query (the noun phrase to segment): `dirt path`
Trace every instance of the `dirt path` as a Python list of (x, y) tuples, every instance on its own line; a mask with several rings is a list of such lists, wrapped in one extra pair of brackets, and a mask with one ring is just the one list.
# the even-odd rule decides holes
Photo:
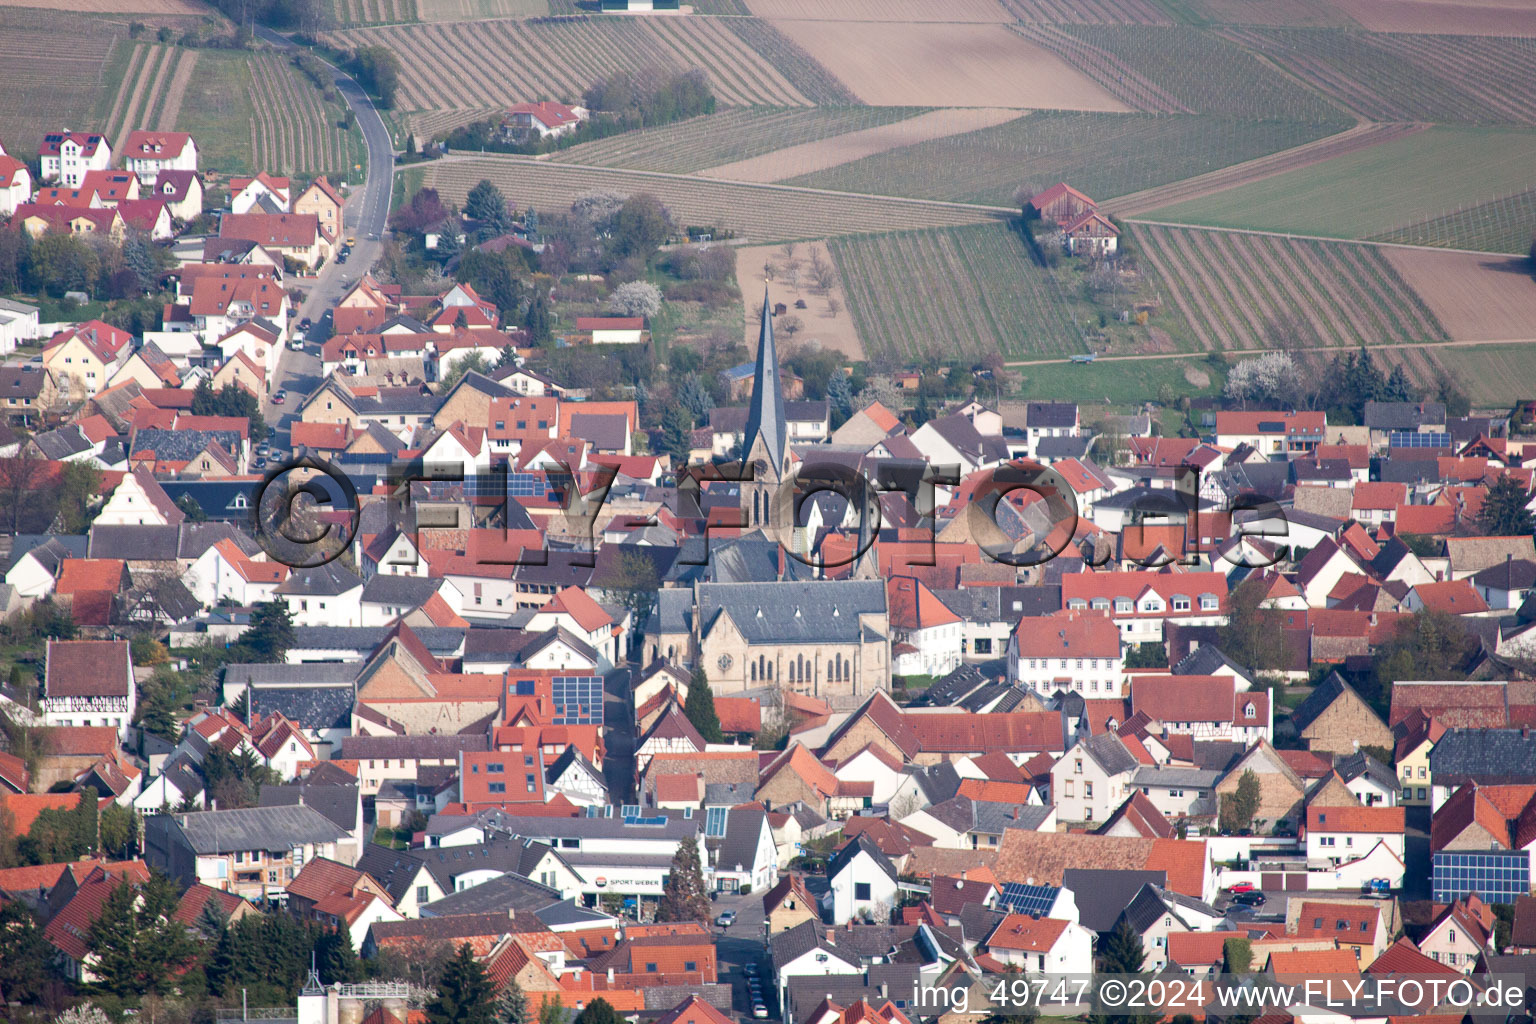
[(1102, 206), (1112, 214), (1128, 217), (1183, 201), (1208, 195), (1329, 160), (1362, 149), (1415, 134), (1429, 128), (1427, 124), (1405, 123), (1364, 123), (1340, 133), (1286, 150), (1189, 178), (1133, 193), (1103, 202)]
[(899, 121), (791, 146), (755, 157), (705, 169), (699, 174), (744, 181), (772, 182), (827, 169), (890, 150), (994, 126), (1023, 116), (1027, 111), (1005, 108), (963, 108), (935, 110)]
[[(172, 65), (177, 62), (178, 52), (175, 48), (170, 48), (161, 56), (145, 105), (138, 118), (139, 126), (147, 127), (155, 117), (162, 90), (170, 73)], [(133, 130), (134, 125), (130, 125), (128, 129)]]
[(105, 126), (105, 133), (109, 139), (116, 139), (119, 128), (123, 105), (131, 90), (132, 84), (136, 78), (145, 49), (145, 43), (136, 43), (132, 50)]
[(198, 59), (197, 51), (188, 49), (182, 51), (163, 106), (154, 126), (156, 131), (167, 131), (174, 130), (186, 92)]

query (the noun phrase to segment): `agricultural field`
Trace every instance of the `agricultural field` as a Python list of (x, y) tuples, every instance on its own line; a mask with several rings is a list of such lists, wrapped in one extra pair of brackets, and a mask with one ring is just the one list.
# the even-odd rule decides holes
[(1303, 318), (1323, 346), (1443, 341), (1450, 337), (1428, 305), (1376, 246), (1287, 238), (1243, 232), (1209, 231), (1135, 224), (1131, 246), (1159, 281), (1165, 299), (1179, 309), (1201, 348), (1214, 351), (1268, 347), (1267, 326), (1288, 314)]
[(792, 184), (857, 192), (869, 192), (1006, 206), (1021, 183), (1031, 181), (1043, 187), (1065, 180), (1099, 201), (1175, 181), (1307, 143), (1344, 129), (1340, 122), (1302, 123), (1168, 115), (1037, 112), (985, 129), (924, 142), (789, 180)]
[(356, 130), (349, 131), (340, 127), (342, 107), (325, 103), (319, 90), (281, 56), (263, 54), (248, 58), (253, 88), (252, 154), (255, 166), (280, 174), (342, 172), (342, 180), (353, 164), (363, 162), (364, 150)]
[(930, 0), (846, 0), (830, 5), (821, 0), (748, 0), (752, 13), (766, 19), (906, 22), (987, 23), (1007, 23), (1015, 18), (1005, 3), (994, 0), (948, 0), (937, 4)]
[(829, 248), (842, 280), (849, 311), (870, 357), (919, 362), (932, 356), (978, 358), (997, 351), (1009, 358), (1063, 356), (1084, 352), (1086, 343), (1079, 310), (1052, 273), (1036, 264), (1013, 227), (999, 223), (956, 228), (910, 231), (832, 239)]
[(274, 54), (207, 51), (202, 55), (197, 74), (188, 86), (177, 128), (191, 132), (198, 139), (203, 167), (227, 174), (266, 170), (279, 174), (331, 174), (336, 181), (344, 180), (343, 172), (355, 179), (350, 169), (366, 158), (359, 131), (339, 128), (343, 108), (323, 102), (320, 92), (289, 62)]
[[(418, 8), (417, 0), (331, 0), (335, 24), (342, 26), (407, 23), (417, 20)], [(430, 19), (425, 16), (430, 9), (434, 13), (441, 8), (474, 7), (478, 5), (472, 0), (420, 0), (422, 20), (451, 20), (447, 17)], [(539, 9), (533, 13), (544, 14), (548, 10), (539, 2)], [(493, 7), (496, 0), (487, 0)]]
[[(803, 326), (792, 334), (780, 333), (782, 347), (814, 345), (823, 350), (837, 351), (850, 361), (864, 359), (865, 351), (853, 318), (846, 313), (847, 300), (825, 240), (814, 240), (788, 251), (782, 246), (753, 246), (740, 248), (737, 260), (737, 281), (742, 298), (743, 339), (749, 351), (754, 350), (760, 325), (761, 298), (767, 286), (775, 302), (784, 302)], [(814, 269), (818, 265), (831, 267), (831, 281), (828, 289), (821, 288)]]
[(1527, 253), (1531, 244), (1533, 227), (1536, 223), (1536, 189), (1521, 192), (1476, 204), (1433, 218), (1377, 235), (1371, 240), (1411, 245), (1467, 249), (1498, 253)]
[[(1460, 341), (1536, 341), (1536, 283), (1524, 258), (1391, 247), (1382, 250), (1388, 261), (1428, 304), (1453, 339)], [(1536, 359), (1536, 347), (1529, 351)]]
[[(84, 14), (99, 13), (118, 15), (133, 14), (172, 16), (202, 16), (207, 13), (204, 8), (187, 0), (49, 0), (46, 11), (56, 13)], [(30, 8), (42, 10), (39, 0), (0, 0), (0, 8)]]
[(770, 21), (760, 18), (729, 18), (722, 22), (733, 34), (755, 53), (763, 56), (814, 105), (843, 105), (859, 103), (858, 97), (829, 67), (819, 62), (810, 52)]
[(1462, 127), (1438, 127), (1247, 185), (1153, 211), (1147, 218), (1164, 222), (1245, 228), (1340, 238), (1370, 238), (1446, 215), (1464, 207), (1531, 188), (1531, 167), (1536, 164), (1536, 131)]
[(510, 17), (523, 18), (548, 16), (551, 12), (548, 0), (415, 0), (417, 15), (422, 22), (465, 21)]
[(1019, 25), (1015, 31), (1056, 54), (1093, 79), (1132, 109), (1160, 112), (1217, 114), (1232, 117), (1276, 118), (1305, 122), (1336, 120), (1342, 109), (1270, 68), (1234, 43), (1202, 29), (1184, 26), (1069, 25), (1065, 26)]
[(854, 106), (850, 107), (762, 107), (728, 108), (715, 113), (659, 127), (640, 130), (583, 143), (550, 155), (549, 159), (556, 162), (685, 173), (752, 158), (788, 147), (900, 121), (923, 113), (919, 109)]
[[(1013, 120), (1019, 114), (1015, 109), (974, 107), (935, 110), (884, 125), (858, 130), (816, 141), (789, 146), (760, 156), (706, 169), (702, 174), (739, 180), (770, 182), (827, 169), (896, 149), (903, 149), (935, 139), (967, 133)], [(859, 109), (880, 110), (901, 109), (868, 107)]]
[(1056, 24), (1126, 24), (1171, 25), (1175, 20), (1154, 0), (1000, 0), (1017, 21)]
[(1249, 28), (1223, 30), (1222, 36), (1257, 51), (1361, 117), (1379, 121), (1536, 124), (1536, 96), (1530, 85), (1536, 78), (1536, 39), (1372, 33), (1320, 30), (1276, 30)]
[(443, 139), (454, 130), (461, 126), (503, 115), (506, 109), (502, 107), (472, 107), (425, 111), (409, 115), (406, 119), (409, 129), (417, 138), (419, 146), (432, 139)]
[(709, 181), (681, 175), (573, 167), (523, 158), (491, 156), (426, 164), (424, 183), (439, 190), (446, 202), (462, 203), (469, 189), (482, 179), (493, 181), (513, 203), (545, 213), (565, 211), (579, 196), (596, 191), (655, 194), (671, 211), (676, 222), (685, 225), (714, 225), (733, 231), (741, 240), (761, 243), (881, 230), (892, 224), (939, 226), (984, 222), (996, 216), (982, 209), (875, 197), (863, 198), (770, 186)]
[[(1417, 0), (1409, 5), (1397, 0), (1331, 0), (1331, 4), (1357, 24), (1371, 31), (1506, 36), (1536, 36), (1536, 9), (1520, 0), (1489, 0), (1485, 3), (1466, 0)], [(1225, 0), (1229, 3), (1242, 3), (1246, 0)]]
[(113, 23), (92, 18), (71, 18), (69, 44), (61, 47), (56, 14), (40, 10), (0, 7), (0, 61), (4, 83), (0, 90), (0, 138), (9, 152), (34, 154), (43, 132), (63, 126), (97, 128), (101, 122), (92, 119), (104, 96), (112, 94), (117, 75), (126, 62), (113, 57), (126, 52), (127, 38), (118, 36)]
[(1462, 346), (1455, 345), (1394, 347), (1375, 352), (1378, 363), (1386, 368), (1401, 364), (1412, 381), (1423, 389), (1433, 390), (1442, 373), (1451, 373), (1465, 389), (1475, 407), (1506, 410), (1517, 402), (1529, 400), (1536, 391), (1536, 345), (1518, 344)]
[[(1123, 110), (1128, 108), (1109, 90), (1053, 53), (1004, 25), (978, 24), (785, 20), (772, 23), (841, 81), (863, 102), (879, 105), (976, 106), (1097, 110)], [(942, 74), (922, 75), (914, 70), (943, 68)]]
[(798, 89), (787, 77), (724, 26), (738, 20), (688, 17), (580, 17), (516, 21), (508, 20), (360, 29), (330, 34), (327, 40), (334, 46), (383, 45), (395, 51), (403, 61), (399, 106), (405, 110), (456, 109), (508, 105), (535, 99), (575, 102), (598, 76), (620, 69), (639, 71), (646, 68), (703, 69), (722, 104), (803, 106), (816, 102)]
[[(1127, 357), (1095, 360), (1092, 364), (1052, 363), (1026, 363), (1015, 368), (1023, 378), (1019, 391), (1023, 398), (1035, 400), (1075, 400), (1081, 403), (1099, 403), (1120, 409), (1136, 408), (1168, 389), (1176, 396), (1203, 397), (1219, 395), (1225, 380), (1218, 368), (1200, 357), (1170, 358)], [(1081, 416), (1085, 424), (1092, 422), (1095, 414), (1085, 407)]]
[(198, 60), (198, 51), (174, 46), (151, 43), (133, 43), (125, 73), (113, 97), (112, 106), (102, 130), (112, 142), (114, 149), (119, 149), (131, 131), (139, 129), (171, 130), (175, 128), (183, 100)]

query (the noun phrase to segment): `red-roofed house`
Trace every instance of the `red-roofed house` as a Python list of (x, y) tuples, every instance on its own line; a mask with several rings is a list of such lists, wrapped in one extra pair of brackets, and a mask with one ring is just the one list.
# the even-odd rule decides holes
[(20, 205), (26, 203), (32, 194), (32, 178), (24, 161), (0, 153), (0, 218), (9, 218)]
[(985, 941), (986, 952), (1007, 966), (1021, 968), (1031, 973), (1086, 973), (1091, 971), (1093, 934), (1081, 925), (1064, 919), (1034, 917), (1017, 913), (1007, 915)]
[(252, 242), (274, 252), (293, 259), (308, 268), (313, 268), (331, 253), (332, 245), (320, 231), (317, 217), (313, 214), (253, 213), (227, 214), (220, 220), (220, 237)]
[(1134, 676), (1131, 683), (1132, 715), (1144, 713), (1151, 722), (1148, 732), (1167, 735), (1187, 734), (1199, 739), (1227, 739), (1249, 744), (1261, 739), (1267, 742), (1273, 741), (1273, 707), (1268, 692), (1238, 690), (1236, 680), (1230, 676), (1159, 675)]
[(317, 177), (294, 201), (292, 212), (299, 215), (312, 215), (316, 217), (320, 233), (334, 246), (344, 229), (344, 199), (325, 176)]
[(1217, 572), (1179, 572), (1142, 570), (1130, 572), (1081, 572), (1065, 574), (1062, 578), (1062, 605), (1069, 610), (1091, 609), (1109, 612), (1120, 631), (1122, 643), (1163, 642), (1165, 622), (1189, 625), (1219, 625), (1224, 623), (1228, 584), (1224, 574)]
[(1049, 220), (1062, 227), (1080, 218), (1083, 214), (1096, 210), (1096, 202), (1085, 194), (1061, 181), (1030, 198), (1029, 203), (1043, 220)]
[(1327, 429), (1326, 414), (1321, 411), (1223, 411), (1216, 414), (1215, 441), (1220, 448), (1234, 448), (1245, 443), (1264, 455), (1287, 454), (1313, 451), (1322, 441)]
[[(1362, 806), (1320, 807), (1316, 805), (1307, 807), (1306, 826), (1307, 857), (1309, 861), (1326, 862), (1335, 867), (1363, 859), (1381, 845), (1393, 854), (1400, 865), (1405, 856), (1405, 811), (1403, 807)], [(1402, 870), (1399, 866), (1399, 878), (1391, 880), (1394, 886), (1399, 884)]]
[(895, 676), (922, 675), (941, 677), (958, 668), (961, 662), (962, 619), (940, 601), (926, 585), (913, 577), (895, 576), (887, 580), (888, 611), (893, 643), (892, 671)]
[(1067, 251), (1074, 255), (1084, 254), (1101, 257), (1111, 255), (1117, 251), (1119, 230), (1107, 216), (1095, 210), (1087, 210), (1062, 227), (1066, 240)]
[(62, 387), (68, 382), (67, 394), (71, 401), (93, 396), (104, 388), (128, 356), (133, 336), (125, 331), (97, 320), (93, 320), (55, 334), (44, 348), (43, 363), (52, 371)]
[[(81, 726), (113, 727), (122, 737), (132, 720), (136, 703), (136, 688), (128, 641), (50, 641), (46, 644), (43, 712), (48, 725), (72, 727)], [(106, 575), (110, 577), (114, 564), (121, 571), (123, 563), (110, 560), (93, 560), (106, 565)]]
[(615, 622), (612, 616), (582, 588), (572, 586), (561, 590), (531, 617), (524, 628), (531, 633), (540, 633), (553, 628), (564, 628), (591, 646), (610, 667), (619, 661), (620, 639), (624, 631), (624, 624)]
[(104, 135), (97, 133), (73, 132), (47, 132), (39, 148), (41, 179), (45, 181), (58, 181), (67, 186), (80, 186), (87, 171), (110, 168), (112, 157), (111, 147)]
[(588, 115), (586, 109), (549, 101), (533, 102), (510, 107), (500, 126), (502, 134), (512, 141), (524, 141), (535, 134), (538, 138), (557, 137), (573, 132)]
[(1247, 933), (1234, 931), (1192, 932), (1174, 932), (1167, 934), (1167, 958), (1169, 966), (1190, 975), (1201, 977), (1213, 976), (1221, 970), (1225, 959), (1225, 942), (1229, 939), (1247, 939)]
[(1390, 937), (1382, 917), (1381, 904), (1367, 900), (1325, 901), (1302, 901), (1291, 926), (1290, 933), (1300, 939), (1330, 939), (1352, 952), (1357, 963), (1355, 970), (1374, 961), (1384, 950)]
[(1107, 612), (1092, 610), (1065, 610), (1050, 615), (1022, 618), (1009, 640), (1007, 651), (1009, 679), (1043, 694), (1065, 689), (1092, 698), (1119, 698), (1122, 693), (1122, 652), (1120, 630)]
[(124, 167), (138, 176), (145, 185), (153, 184), (163, 170), (198, 171), (198, 153), (196, 143), (189, 134), (182, 132), (170, 132), (137, 130), (130, 133), (122, 148)]

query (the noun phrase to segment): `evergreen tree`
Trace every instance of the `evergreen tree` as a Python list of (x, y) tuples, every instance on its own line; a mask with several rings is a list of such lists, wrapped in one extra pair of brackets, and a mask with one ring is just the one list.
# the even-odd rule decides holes
[(469, 945), (465, 942), (449, 964), (437, 987), (436, 996), (425, 1006), (425, 1013), (431, 1024), (495, 1024), (495, 1018), (491, 984), (486, 976), (484, 967), (475, 959)]
[(701, 864), (697, 844), (692, 841), (682, 841), (679, 845), (670, 866), (656, 920), (660, 922), (708, 922), (710, 908), (708, 895), (705, 889)]
[(124, 881), (113, 888), (87, 935), (87, 946), (96, 959), (94, 988), (130, 1001), (148, 994), (164, 995), (170, 990), (172, 977), (194, 957), (197, 949), (184, 926), (173, 918), (178, 902), (177, 892), (167, 877), (156, 874), (140, 889)]
[(687, 466), (692, 449), (691, 422), (687, 413), (678, 404), (668, 406), (663, 415), (663, 451), (671, 457), (675, 471)]
[(1135, 974), (1140, 972), (1144, 964), (1144, 952), (1140, 938), (1123, 918), (1108, 935), (1101, 950), (1102, 968), (1105, 973), (1122, 974)]
[(707, 743), (723, 743), (723, 736), (715, 707), (713, 694), (704, 669), (700, 666), (694, 669), (689, 684), (689, 689), (683, 712)]
[(530, 339), (535, 345), (543, 345), (551, 340), (551, 324), (547, 288), (536, 287), (531, 295), (524, 325), (529, 333)]
[(495, 1017), (495, 1024), (529, 1024), (528, 1005), (526, 994), (515, 978), (509, 978), (497, 1003)]
[(602, 998), (598, 997), (588, 1004), (577, 1018), (576, 1024), (622, 1024), (612, 1005)]
[(1536, 528), (1532, 514), (1526, 507), (1530, 497), (1523, 486), (1511, 476), (1506, 474), (1498, 478), (1487, 490), (1484, 503), (1478, 517), (1479, 528), (1488, 536), (1510, 536), (1531, 535)]
[(490, 180), (483, 179), (467, 193), (464, 211), (468, 216), (482, 224), (482, 238), (494, 237), (510, 231), (513, 223), (505, 196)]
[(240, 643), (249, 648), (255, 661), (273, 664), (282, 662), (294, 639), (292, 618), (285, 601), (273, 600), (256, 605), (252, 612), (248, 629), (241, 635)]
[(53, 951), (30, 908), (18, 899), (0, 904), (0, 990), (7, 999), (25, 1004), (35, 1004), (40, 1000), (50, 982)]
[(322, 982), (326, 984), (355, 983), (363, 980), (365, 973), (364, 967), (354, 948), (349, 929), (337, 928), (321, 935), (315, 944), (317, 966)]

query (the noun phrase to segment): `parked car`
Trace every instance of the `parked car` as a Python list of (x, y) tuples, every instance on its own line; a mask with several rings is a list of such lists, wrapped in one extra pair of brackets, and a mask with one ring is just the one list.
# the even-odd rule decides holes
[(271, 401), (273, 405), (283, 405), (286, 401), (286, 391), (281, 389), (272, 396)]
[(1233, 897), (1233, 903), (1241, 906), (1254, 907), (1262, 907), (1267, 901), (1266, 895), (1259, 891), (1248, 891), (1239, 893)]
[(737, 917), (735, 910), (725, 910), (716, 917), (716, 925), (723, 928), (727, 928), (734, 924)]
[(766, 1019), (769, 1015), (766, 1007), (763, 1003), (759, 1002), (754, 1005), (752, 1013), (753, 1017), (759, 1019)]
[(310, 317), (305, 317), (300, 320), (298, 325), (300, 330), (307, 331), (312, 328), (313, 324)]
[(1241, 893), (1257, 891), (1257, 887), (1251, 882), (1243, 881), (1245, 882), (1239, 882), (1227, 887), (1226, 892), (1233, 895)]

